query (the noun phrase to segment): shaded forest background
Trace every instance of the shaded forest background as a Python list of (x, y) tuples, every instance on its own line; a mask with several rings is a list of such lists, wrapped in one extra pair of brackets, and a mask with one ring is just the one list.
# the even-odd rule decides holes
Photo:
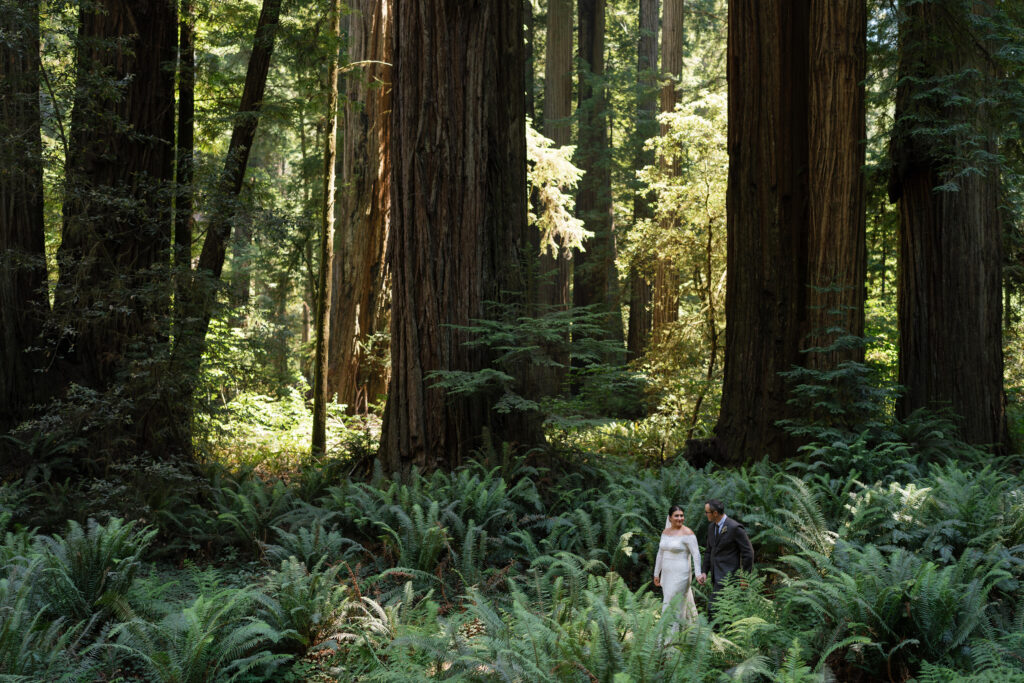
[[(1020, 16), (1004, 3), (785, 3), (727, 8), (724, 2), (565, 2), (437, 15), (431, 28), (380, 1), (343, 7), (337, 33), (309, 3), (202, 3), (134, 10), (109, 2), (5, 4), (2, 420), (6, 461), (15, 473), (37, 466), (97, 474), (136, 455), (160, 461), (203, 462), (255, 413), (287, 424), (311, 407), (313, 451), (327, 454), (357, 416), (384, 416), (380, 458), (389, 471), (453, 466), (487, 443), (513, 442), (523, 448), (569, 439), (583, 426), (657, 432), (646, 451), (733, 463), (793, 456), (802, 443), (778, 424), (797, 415), (790, 389), (813, 380), (835, 394), (895, 380), (903, 388), (891, 408), (904, 417), (918, 409), (951, 410), (968, 441), (1012, 450), (1018, 432), (1020, 241)], [(839, 411), (820, 395), (815, 420)]]

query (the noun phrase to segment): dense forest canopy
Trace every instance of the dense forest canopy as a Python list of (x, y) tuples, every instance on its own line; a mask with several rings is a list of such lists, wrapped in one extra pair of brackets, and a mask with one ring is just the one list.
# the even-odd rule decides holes
[[(218, 675), (269, 673), (337, 632), (286, 622), (282, 595), (301, 585), (330, 605), (416, 630), (445, 612), (474, 615), (452, 629), (479, 623), (502, 653), (544, 605), (572, 603), (544, 624), (554, 641), (616, 600), (640, 604), (661, 508), (714, 495), (734, 498), (775, 574), (750, 579), (773, 606), (732, 595), (718, 625), (756, 617), (780, 625), (770, 636), (730, 630), (737, 651), (712, 655), (705, 673), (736, 667), (776, 680), (785, 666), (868, 677), (885, 665), (892, 680), (1003, 666), (1024, 610), (1009, 597), (1020, 576), (1020, 454), (1024, 436), (1024, 4), (1002, 0), (327, 0), (0, 0), (0, 530), (9, 532), (0, 550), (0, 616), (33, 609), (17, 629), (0, 623), (0, 674), (44, 675), (32, 663), (4, 659), (5, 637), (68, 653), (86, 678), (122, 656), (139, 676), (158, 621), (129, 598), (144, 552), (208, 562), (221, 552), (271, 563), (270, 592), (228, 594), (197, 574), (192, 590), (260, 626), (223, 654)], [(937, 571), (978, 601), (952, 624), (840, 630), (881, 618), (882, 606), (828, 614), (828, 580), (901, 569), (915, 587)], [(76, 545), (119, 543), (120, 597), (53, 595), (25, 578), (44, 566), (53, 574)], [(985, 492), (1006, 527), (980, 550), (968, 536), (975, 523), (957, 500), (981, 501), (965, 477), (1003, 481)], [(577, 671), (548, 662), (557, 679), (650, 680), (613, 648)], [(391, 652), (381, 669), (495, 673), (501, 668), (477, 651), (431, 664)], [(603, 626), (663, 642), (652, 612), (650, 624)], [(390, 639), (367, 632), (341, 641), (380, 652)], [(836, 626), (826, 643), (799, 624), (818, 617)], [(424, 629), (423, 651), (459, 648)], [(496, 591), (507, 574), (545, 580)], [(692, 656), (711, 646), (710, 632), (687, 641)], [(518, 653), (506, 679), (531, 679)], [(899, 515), (914, 515), (916, 532), (891, 528)], [(784, 575), (819, 597), (788, 595)], [(597, 651), (554, 654), (577, 663)], [(987, 573), (968, 576), (971, 553)]]

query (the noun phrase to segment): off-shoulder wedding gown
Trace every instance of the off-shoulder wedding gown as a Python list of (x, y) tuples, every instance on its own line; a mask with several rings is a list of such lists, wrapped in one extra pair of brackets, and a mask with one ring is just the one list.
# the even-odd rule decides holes
[(672, 536), (662, 534), (653, 575), (660, 576), (663, 593), (663, 612), (667, 609), (674, 596), (681, 593), (685, 595), (680, 604), (676, 618), (685, 623), (696, 622), (697, 614), (696, 607), (691, 587), (691, 577), (700, 572), (701, 562), (699, 548), (695, 534)]

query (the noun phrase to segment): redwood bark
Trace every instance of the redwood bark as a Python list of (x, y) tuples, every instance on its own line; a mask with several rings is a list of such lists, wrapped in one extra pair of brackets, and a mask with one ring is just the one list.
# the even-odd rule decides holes
[[(897, 409), (902, 416), (922, 407), (948, 407), (962, 417), (962, 434), (970, 443), (1003, 444), (1006, 439), (1001, 338), (1001, 293), (1002, 239), (999, 215), (999, 182), (996, 168), (966, 159), (950, 160), (950, 155), (974, 146), (992, 155), (997, 149), (987, 107), (974, 101), (965, 105), (951, 100), (949, 88), (969, 100), (983, 99), (991, 70), (984, 49), (984, 37), (976, 35), (967, 11), (990, 11), (991, 2), (953, 4), (928, 1), (904, 5), (905, 17), (900, 26), (900, 84), (897, 91), (896, 122), (892, 143), (894, 167), (890, 187), (890, 199), (898, 201), (900, 218), (897, 309), (900, 338), (899, 381), (907, 389)], [(936, 189), (953, 179), (955, 172), (968, 166), (980, 166), (981, 173), (967, 173), (955, 178), (958, 191)], [(918, 127), (935, 129), (937, 123), (939, 130), (954, 130), (937, 138), (919, 134)]]
[(320, 252), (320, 271), (318, 281), (318, 297), (314, 375), (314, 403), (311, 452), (315, 456), (323, 456), (326, 452), (326, 407), (329, 399), (327, 377), (329, 365), (330, 325), (332, 305), (332, 271), (334, 263), (334, 239), (336, 188), (336, 173), (339, 78), (340, 74), (339, 59), (341, 32), (341, 0), (332, 0), (329, 13), (330, 33), (332, 40), (325, 87), (326, 93), (326, 132), (324, 148), (324, 181)]
[(728, 113), (729, 180), (727, 196), (727, 257), (726, 334), (722, 404), (716, 431), (724, 462), (736, 463), (771, 455), (776, 457), (792, 453), (792, 445), (774, 423), (787, 415), (787, 387), (778, 373), (800, 363), (807, 288), (807, 242), (809, 231), (807, 172), (807, 111), (808, 0), (729, 1), (728, 57), (729, 104)]
[(49, 307), (46, 285), (41, 124), (39, 100), (40, 68), (39, 1), (0, 0), (0, 65), (0, 350), (0, 431), (4, 431), (25, 415), (26, 408), (42, 397), (43, 377), (34, 371), (43, 364), (38, 353), (28, 350), (39, 345), (42, 317)]
[(495, 396), (448, 397), (426, 376), (433, 370), (475, 371), (489, 366), (487, 353), (466, 346), (467, 334), (454, 327), (486, 315), (485, 301), (516, 302), (526, 283), (519, 261), (528, 244), (526, 200), (522, 21), (519, 3), (484, 0), (403, 0), (395, 6), (393, 69), (391, 258), (393, 283), (391, 356), (392, 374), (381, 443), (381, 459), (390, 472), (408, 472), (412, 466), (428, 469), (456, 466), (482, 443), (486, 430), (495, 444), (504, 441), (532, 443), (539, 435), (536, 424), (521, 414), (499, 415), (491, 409)]
[(333, 295), (336, 305), (331, 320), (330, 368), (328, 375), (329, 390), (351, 412), (365, 412), (387, 389), (388, 375), (386, 366), (379, 362), (381, 350), (369, 354), (374, 337), (388, 329), (390, 295), (387, 250), (390, 215), (391, 50), (393, 11), (391, 1), (361, 0), (352, 5), (349, 36), (349, 61), (353, 65), (347, 80), (339, 204), (339, 233), (333, 278)]
[(129, 343), (153, 344), (166, 337), (169, 299), (164, 283), (169, 257), (172, 224), (169, 195), (173, 180), (175, 99), (174, 67), (177, 49), (177, 15), (174, 1), (164, 0), (129, 6), (118, 0), (101, 0), (80, 6), (77, 59), (77, 75), (67, 163), (62, 241), (58, 252), (59, 278), (54, 305), (75, 331), (72, 344), (64, 349), (70, 376), (77, 382), (103, 391), (114, 381)]
[[(571, 143), (573, 56), (573, 0), (551, 0), (547, 14), (547, 34), (545, 52), (545, 88), (543, 134), (560, 147)], [(564, 308), (569, 304), (569, 286), (571, 275), (570, 255), (560, 248), (558, 254), (553, 256), (546, 250), (540, 255), (538, 268), (541, 281), (539, 288), (539, 302), (543, 309)], [(565, 364), (568, 359), (558, 359)]]
[(178, 111), (176, 153), (176, 183), (177, 187), (174, 232), (174, 262), (179, 280), (183, 280), (191, 267), (191, 251), (193, 219), (193, 201), (194, 117), (195, 63), (193, 29), (194, 19), (191, 0), (181, 0), (180, 12), (178, 60)]
[[(658, 127), (655, 115), (657, 108), (656, 72), (658, 49), (658, 0), (639, 0), (639, 25), (640, 35), (637, 58), (638, 97), (637, 120), (637, 150), (633, 168), (636, 172), (655, 162), (653, 151), (644, 148), (644, 142), (658, 134)], [(629, 312), (627, 338), (628, 360), (635, 360), (641, 357), (646, 350), (652, 326), (652, 289), (649, 276), (643, 264), (631, 263), (629, 274)], [(634, 221), (653, 218), (652, 194), (641, 189), (634, 194), (633, 205)]]
[(607, 126), (607, 99), (605, 94), (604, 69), (605, 0), (578, 0), (578, 51), (580, 59), (577, 90), (577, 109), (579, 113), (579, 142), (577, 150), (578, 166), (583, 172), (577, 195), (576, 213), (583, 221), (586, 228), (594, 233), (585, 249), (574, 256), (572, 293), (574, 307), (593, 306), (606, 315), (606, 332), (609, 339), (623, 341), (623, 333), (615, 259)]
[(845, 360), (863, 361), (864, 346), (842, 348), (833, 345), (844, 334), (863, 336), (866, 268), (866, 205), (863, 169), (865, 158), (865, 91), (862, 85), (866, 76), (866, 5), (864, 0), (810, 0), (809, 131), (809, 207), (807, 333), (803, 348), (817, 347), (830, 350), (806, 354), (806, 366), (822, 369), (832, 368)]
[[(662, 58), (660, 76), (663, 81), (660, 97), (661, 113), (674, 112), (677, 101), (676, 88), (682, 69), (683, 15), (684, 0), (664, 0), (662, 22)], [(652, 328), (655, 335), (660, 334), (664, 327), (678, 319), (678, 302), (680, 279), (677, 269), (668, 258), (660, 257), (656, 259), (652, 293)], [(676, 175), (678, 162), (672, 159), (661, 159), (658, 163)], [(661, 135), (667, 135), (669, 131), (667, 125), (661, 124)], [(670, 224), (665, 223), (661, 226), (664, 231), (672, 229)]]

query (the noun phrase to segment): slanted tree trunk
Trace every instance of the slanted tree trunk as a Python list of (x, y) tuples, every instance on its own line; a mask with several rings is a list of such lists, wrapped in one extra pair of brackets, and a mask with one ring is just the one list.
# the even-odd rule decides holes
[(29, 350), (39, 345), (43, 316), (48, 310), (43, 211), (43, 174), (40, 107), (39, 102), (40, 66), (39, 0), (0, 0), (0, 91), (0, 431), (5, 431), (26, 414), (25, 409), (44, 396), (45, 383), (42, 374), (35, 372), (44, 366), (39, 354)]
[(487, 431), (495, 444), (504, 441), (531, 444), (540, 438), (538, 421), (518, 412), (503, 415), (492, 410), (497, 394), (479, 393), (466, 397), (445, 394), (428, 375), (435, 370), (476, 371), (490, 366), (489, 352), (465, 345), (470, 335), (455, 327), (486, 316), (488, 300), (521, 306), (526, 280), (519, 261), (530, 241), (527, 233), (522, 21), (519, 3), (484, 0), (401, 0), (395, 7), (393, 71), (392, 142), (392, 374), (381, 444), (381, 459), (390, 472), (408, 472), (412, 466), (428, 469), (456, 466), (483, 442)]
[(352, 4), (348, 42), (351, 67), (347, 81), (339, 208), (340, 225), (333, 280), (334, 307), (331, 318), (330, 364), (328, 374), (329, 392), (352, 413), (366, 411), (387, 389), (387, 367), (378, 361), (388, 349), (373, 348), (388, 327), (389, 305), (389, 278), (387, 251), (390, 211), (391, 50), (393, 11), (391, 1), (360, 0)]
[(866, 268), (865, 193), (863, 169), (865, 158), (865, 92), (862, 85), (866, 74), (866, 5), (864, 0), (810, 0), (809, 132), (809, 229), (807, 262), (808, 278), (806, 338), (803, 343), (804, 348), (818, 347), (832, 350), (806, 354), (806, 366), (821, 369), (833, 368), (844, 360), (864, 360), (863, 346), (834, 346), (841, 335), (863, 335)]
[[(676, 90), (682, 69), (683, 18), (684, 0), (664, 0), (662, 20), (662, 46), (660, 75), (663, 82), (660, 97), (660, 107), (662, 114), (675, 111), (677, 100)], [(675, 322), (678, 318), (680, 280), (677, 268), (668, 258), (660, 257), (656, 259), (652, 296), (652, 324), (654, 336), (660, 335), (665, 326)], [(673, 159), (660, 159), (659, 163), (674, 174), (678, 174), (678, 162)], [(667, 135), (669, 131), (667, 125), (661, 124), (661, 135)], [(661, 226), (663, 230), (671, 230), (672, 226), (666, 223)]]
[(729, 179), (727, 198), (727, 253), (726, 334), (722, 404), (716, 431), (724, 462), (737, 463), (769, 455), (778, 456), (791, 452), (793, 446), (774, 423), (787, 415), (787, 387), (778, 373), (801, 363), (800, 351), (806, 307), (808, 213), (807, 168), (807, 110), (808, 0), (729, 1), (728, 67), (729, 97), (728, 121)]
[[(899, 27), (900, 83), (897, 91), (896, 120), (892, 143), (893, 170), (889, 197), (899, 203), (900, 223), (897, 308), (900, 335), (899, 382), (907, 388), (898, 407), (901, 416), (921, 407), (948, 407), (962, 417), (962, 436), (975, 444), (1002, 444), (1006, 437), (1002, 372), (1000, 292), (1002, 256), (998, 172), (984, 161), (949, 157), (973, 147), (992, 155), (996, 150), (989, 109), (983, 104), (990, 67), (985, 52), (985, 35), (978, 35), (967, 12), (991, 12), (992, 2), (953, 3), (928, 1), (902, 4), (905, 17)], [(959, 173), (971, 165), (983, 171)], [(952, 181), (957, 185), (955, 192), (947, 188)]]
[(339, 59), (341, 32), (341, 0), (332, 0), (329, 12), (330, 30), (332, 41), (326, 80), (326, 132), (324, 150), (324, 184), (320, 255), (320, 271), (318, 283), (317, 331), (314, 372), (314, 404), (311, 449), (313, 456), (323, 456), (326, 452), (326, 409), (329, 398), (327, 377), (329, 365), (328, 355), (332, 304), (332, 271), (334, 263), (334, 247), (336, 152), (338, 117), (338, 83), (340, 74)]
[(214, 209), (209, 221), (207, 232), (193, 278), (192, 284), (182, 302), (183, 311), (181, 331), (175, 341), (174, 356), (187, 389), (180, 398), (174, 422), (178, 427), (174, 440), (182, 450), (188, 448), (191, 441), (191, 395), (197, 381), (207, 333), (215, 307), (216, 284), (222, 272), (234, 214), (234, 207), (244, 179), (250, 150), (255, 136), (279, 23), (281, 0), (264, 0), (256, 29), (238, 113), (235, 120), (223, 170), (215, 185), (212, 205)]
[[(659, 130), (655, 116), (657, 106), (656, 71), (658, 50), (658, 0), (639, 0), (639, 24), (640, 34), (637, 57), (637, 73), (639, 94), (637, 112), (637, 149), (633, 170), (638, 171), (654, 162), (654, 151), (643, 148), (645, 141), (655, 136)], [(629, 311), (627, 341), (628, 360), (635, 360), (641, 357), (645, 351), (651, 333), (652, 321), (651, 309), (652, 289), (645, 264), (631, 263), (629, 274)], [(634, 195), (633, 202), (634, 221), (645, 220), (653, 218), (652, 195), (641, 187)]]
[(177, 16), (175, 3), (161, 0), (130, 6), (116, 0), (100, 0), (80, 6), (76, 82), (67, 164), (62, 239), (58, 253), (59, 277), (54, 306), (74, 333), (64, 350), (69, 378), (102, 392), (121, 370), (127, 345), (149, 345), (151, 355), (166, 338), (169, 300), (166, 275), (170, 252), (172, 219), (168, 194), (173, 182), (175, 91), (174, 67), (177, 49)]
[(615, 246), (613, 229), (607, 125), (607, 102), (604, 82), (605, 0), (578, 0), (578, 51), (580, 62), (578, 77), (579, 144), (577, 149), (578, 165), (583, 172), (577, 195), (576, 211), (587, 229), (594, 233), (585, 250), (575, 255), (573, 267), (573, 304), (577, 307), (595, 305), (599, 311), (606, 314), (606, 332), (610, 340), (623, 341), (623, 328), (619, 306), (619, 293), (615, 262)]

